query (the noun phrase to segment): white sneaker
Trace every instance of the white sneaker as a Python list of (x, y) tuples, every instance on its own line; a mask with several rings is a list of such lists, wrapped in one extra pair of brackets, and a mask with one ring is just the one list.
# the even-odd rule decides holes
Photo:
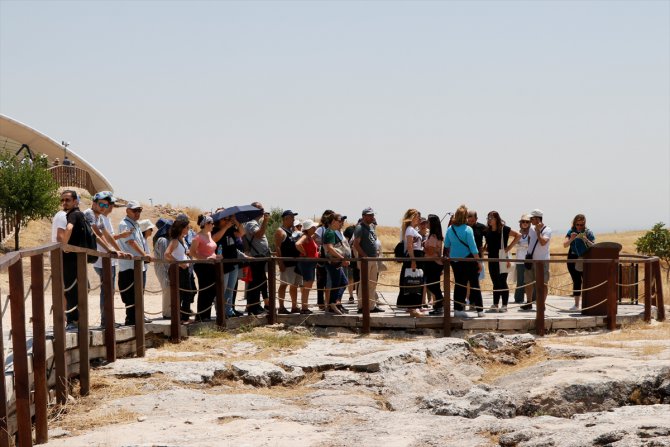
[(480, 317), (484, 317), (485, 315), (485, 313), (480, 311), (481, 312), (477, 312), (477, 316)]
[(579, 306), (574, 305), (570, 308), (568, 309), (571, 311), (578, 311), (580, 310)]
[(464, 311), (454, 311), (454, 317), (457, 318), (468, 318), (468, 314)]
[(498, 307), (494, 305), (493, 305), (486, 311), (489, 313), (498, 313)]
[(500, 310), (499, 311), (500, 313), (504, 313), (507, 312), (507, 306), (501, 306)]

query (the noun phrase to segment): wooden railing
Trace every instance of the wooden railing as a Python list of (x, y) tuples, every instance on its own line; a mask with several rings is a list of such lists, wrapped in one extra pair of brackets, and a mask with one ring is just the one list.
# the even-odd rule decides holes
[[(48, 442), (47, 411), (48, 404), (46, 344), (47, 343), (44, 294), (45, 286), (43, 256), (49, 254), (51, 263), (51, 290), (53, 306), (53, 350), (55, 373), (56, 401), (62, 404), (68, 400), (68, 376), (66, 357), (66, 321), (65, 286), (77, 288), (79, 320), (77, 327), (80, 395), (88, 395), (90, 388), (90, 375), (87, 262), (86, 254), (102, 256), (102, 286), (106, 297), (114, 297), (111, 266), (112, 255), (78, 247), (53, 243), (36, 248), (17, 251), (0, 257), (0, 273), (9, 272), (9, 295), (11, 318), (13, 361), (13, 393), (16, 403), (16, 424), (17, 444), (23, 447), (32, 445), (31, 398), (30, 373), (32, 369), (34, 387), (34, 399), (35, 443)], [(610, 330), (616, 329), (617, 299), (617, 264), (631, 260), (644, 265), (644, 321), (651, 321), (652, 302), (657, 306), (657, 320), (664, 321), (665, 315), (659, 258), (629, 255), (621, 259), (583, 259), (584, 263), (607, 263), (609, 275), (606, 287), (607, 312), (606, 323)], [(143, 258), (134, 258), (135, 334), (135, 354), (145, 356), (144, 306), (142, 278)], [(537, 283), (537, 298), (536, 331), (538, 335), (545, 335), (544, 264), (577, 261), (560, 259), (527, 261), (510, 259), (512, 263), (532, 262)], [(246, 262), (268, 262), (269, 313), (266, 320), (268, 324), (276, 323), (276, 267), (278, 261), (313, 262), (313, 258), (248, 258)], [(442, 324), (445, 337), (452, 333), (450, 261), (478, 262), (471, 258), (420, 258), (424, 261), (443, 259), (444, 271), (443, 284), (445, 297)], [(370, 333), (370, 310), (368, 295), (369, 281), (367, 263), (381, 261), (406, 261), (410, 258), (364, 258), (359, 260), (361, 266), (362, 333)], [(171, 263), (169, 271), (172, 306), (171, 321), (171, 338), (175, 343), (180, 341), (180, 328), (178, 263)], [(104, 303), (106, 359), (111, 362), (116, 361), (116, 336), (114, 320), (114, 299), (106, 299)], [(5, 374), (0, 374), (0, 447), (9, 446), (14, 430), (10, 430)], [(29, 353), (26, 330), (25, 294), (23, 275), (23, 261), (26, 257), (30, 259), (30, 295), (32, 299), (32, 368), (28, 364)], [(225, 328), (222, 275), (224, 263), (240, 261), (231, 259), (219, 261), (181, 261), (180, 263), (214, 263), (217, 269), (216, 282), (217, 326)], [(63, 250), (76, 253), (77, 284), (65, 285), (63, 278)], [(4, 337), (0, 337), (0, 352), (4, 352)], [(5, 359), (3, 354), (0, 366), (5, 372)], [(652, 296), (652, 282), (656, 283), (656, 294)], [(504, 260), (488, 259), (493, 262)]]
[(51, 167), (48, 169), (52, 174), (54, 178), (61, 187), (75, 187), (84, 189), (92, 195), (96, 193), (95, 188), (90, 174), (87, 170), (74, 166), (60, 165)]
[(10, 216), (10, 214), (0, 208), (0, 245), (13, 234), (14, 230), (14, 224), (13, 220)]

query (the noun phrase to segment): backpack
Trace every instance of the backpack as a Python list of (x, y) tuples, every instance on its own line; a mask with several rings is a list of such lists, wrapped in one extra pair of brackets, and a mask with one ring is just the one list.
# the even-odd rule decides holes
[[(404, 241), (401, 241), (395, 246), (394, 251), (394, 257), (399, 258), (406, 257), (408, 256), (405, 250), (404, 245)], [(395, 261), (400, 263), (403, 261)]]
[[(83, 229), (83, 241), (84, 243), (83, 248), (91, 249), (97, 251), (97, 238), (90, 225), (88, 221), (84, 217), (83, 222), (84, 222)], [(87, 254), (87, 263), (95, 263), (99, 257), (95, 255)]]

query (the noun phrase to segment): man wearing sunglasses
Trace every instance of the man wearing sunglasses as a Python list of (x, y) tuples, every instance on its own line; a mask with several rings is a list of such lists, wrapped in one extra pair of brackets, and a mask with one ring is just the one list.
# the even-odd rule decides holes
[[(129, 253), (133, 256), (144, 257), (149, 257), (149, 254), (144, 252), (142, 238), (143, 238), (139, 223), (142, 211), (142, 207), (138, 201), (132, 200), (126, 204), (126, 216), (119, 225), (119, 233), (124, 233), (130, 231), (129, 236), (119, 239), (119, 245), (123, 251)], [(134, 282), (134, 260), (130, 259), (119, 259), (119, 277), (118, 284), (122, 300), (126, 307), (126, 314), (125, 325), (135, 325), (135, 308), (130, 306), (135, 305), (135, 295), (134, 288), (138, 286)], [(147, 268), (146, 262), (143, 267), (145, 272)]]
[[(93, 197), (93, 201), (90, 209), (84, 211), (84, 215), (97, 237), (97, 250), (103, 252), (107, 252), (116, 254), (122, 257), (130, 257), (130, 255), (123, 252), (117, 244), (111, 222), (107, 216), (111, 213), (115, 199), (110, 191), (97, 192)], [(100, 302), (101, 326), (105, 327), (104, 312), (104, 301), (105, 299), (104, 290), (101, 286), (100, 291)], [(94, 264), (94, 268), (102, 283), (102, 258), (99, 257)], [(118, 263), (117, 259), (111, 258), (112, 270), (112, 284), (116, 283), (116, 272)]]
[[(64, 228), (62, 227), (57, 228), (57, 241), (61, 243), (79, 247), (86, 247), (85, 234), (85, 227), (84, 215), (79, 209), (79, 198), (76, 192), (71, 190), (66, 190), (61, 193), (61, 203), (63, 211), (66, 213), (66, 224)], [(79, 314), (76, 308), (78, 304), (78, 289), (76, 285), (77, 275), (77, 254), (73, 252), (63, 252), (63, 276), (65, 289), (67, 330), (71, 330), (77, 327)]]

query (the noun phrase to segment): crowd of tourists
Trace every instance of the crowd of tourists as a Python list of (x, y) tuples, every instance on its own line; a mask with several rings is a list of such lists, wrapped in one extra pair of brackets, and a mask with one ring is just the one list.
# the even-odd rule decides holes
[[(382, 312), (376, 288), (380, 272), (386, 268), (382, 261), (357, 262), (364, 258), (381, 258), (382, 246), (376, 232), (375, 211), (370, 207), (363, 209), (356, 223), (345, 228), (347, 217), (332, 210), (324, 211), (319, 221), (298, 219), (298, 213), (288, 209), (281, 214), (281, 224), (273, 234), (268, 234), (269, 214), (259, 202), (253, 202), (254, 217), (240, 219), (233, 213), (222, 218), (223, 209), (201, 215), (192, 223), (184, 213), (173, 219), (160, 218), (155, 224), (142, 217), (143, 207), (133, 199), (125, 205), (125, 216), (115, 230), (109, 218), (116, 201), (111, 191), (103, 191), (93, 195), (91, 208), (81, 212), (76, 191), (66, 190), (61, 193), (62, 210), (53, 217), (52, 241), (87, 248), (88, 232), (94, 232), (97, 251), (112, 253), (112, 281), (116, 283), (126, 310), (125, 325), (135, 325), (135, 257), (143, 257), (143, 291), (148, 266), (153, 264), (162, 292), (162, 316), (169, 319), (172, 314), (169, 267), (176, 262), (179, 279), (179, 311), (181, 321), (210, 321), (215, 304), (217, 275), (223, 274), (224, 313), (227, 319), (245, 315), (238, 308), (243, 307), (249, 315), (261, 315), (269, 311), (267, 259), (276, 255), (279, 273), (278, 314), (312, 314), (308, 300), (311, 291), (316, 288), (318, 309), (340, 316), (349, 312), (342, 302), (345, 291), (349, 290), (349, 301), (353, 304), (356, 292), (358, 313), (364, 312), (360, 268), (367, 267), (369, 312)], [(395, 251), (396, 256), (406, 258), (400, 271), (397, 305), (414, 317), (443, 314), (445, 297), (440, 286), (445, 255), (450, 258), (455, 284), (453, 296), (455, 317), (467, 317), (466, 309), (484, 317), (484, 312), (506, 312), (510, 295), (507, 278), (514, 265), (507, 261), (513, 248), (517, 259), (549, 260), (552, 229), (543, 222), (543, 213), (539, 208), (521, 216), (518, 230), (508, 226), (497, 211), (488, 212), (486, 225), (478, 222), (477, 212), (461, 205), (450, 218), (444, 232), (441, 219), (433, 213), (424, 218), (417, 209), (407, 209), (402, 218), (400, 241)], [(66, 252), (62, 255), (68, 327), (77, 327), (77, 280), (76, 253)], [(578, 213), (564, 239), (564, 247), (569, 248), (568, 259), (580, 259), (595, 240), (583, 214)], [(513, 299), (525, 310), (532, 310), (535, 299), (535, 270), (517, 265)], [(578, 261), (567, 265), (573, 281), (574, 310), (578, 310), (583, 267)], [(493, 284), (493, 305), (484, 309), (480, 287), (486, 269)], [(244, 293), (246, 305), (236, 306), (240, 280), (245, 282)], [(102, 257), (94, 262), (94, 271), (103, 279)], [(100, 304), (103, 327), (105, 294), (101, 287)], [(544, 263), (544, 279), (549, 280), (549, 263)], [(275, 253), (270, 252), (269, 237), (274, 241)], [(432, 298), (432, 310), (427, 304), (427, 296)], [(195, 263), (188, 260), (212, 261)]]

